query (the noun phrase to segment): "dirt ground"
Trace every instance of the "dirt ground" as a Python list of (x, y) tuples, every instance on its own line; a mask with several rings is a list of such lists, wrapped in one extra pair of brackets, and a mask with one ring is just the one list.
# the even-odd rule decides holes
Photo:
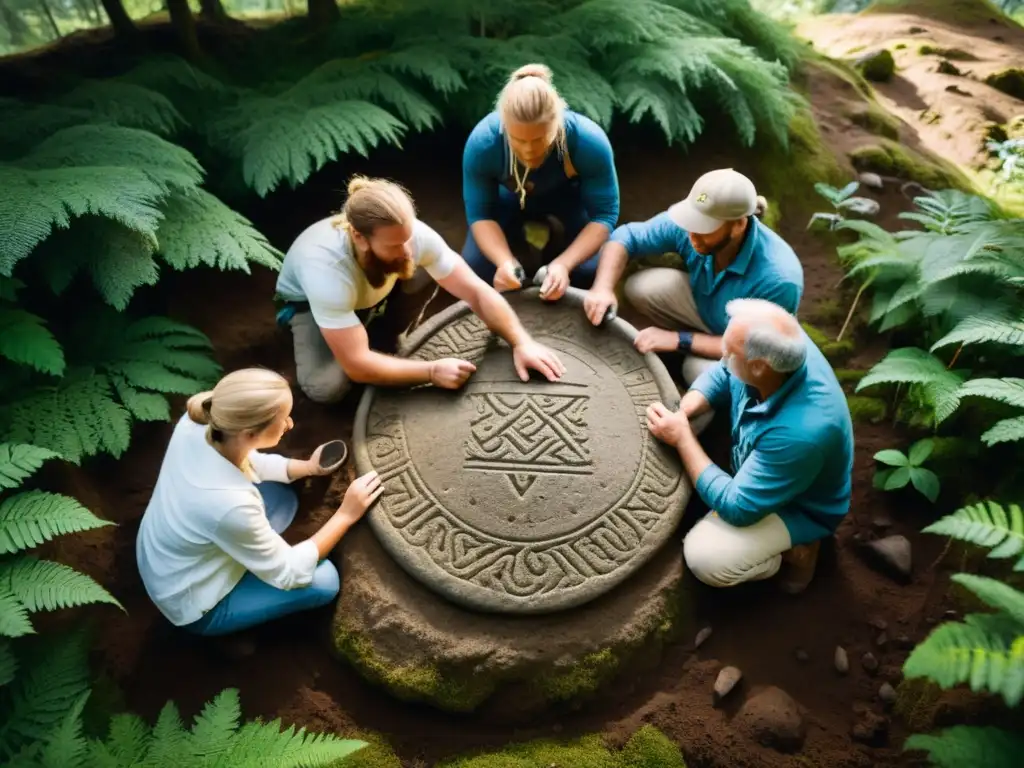
[[(169, 698), (189, 717), (225, 686), (239, 687), (244, 713), (334, 732), (378, 731), (388, 738), (407, 766), (426, 766), (452, 754), (529, 738), (600, 732), (619, 743), (643, 723), (654, 723), (682, 746), (691, 768), (911, 765), (911, 759), (900, 754), (908, 730), (896, 716), (881, 746), (870, 747), (851, 740), (851, 729), (863, 708), (887, 714), (877, 692), (883, 681), (898, 684), (909, 641), (920, 641), (949, 606), (945, 569), (932, 567), (945, 542), (918, 532), (930, 519), (908, 499), (872, 489), (873, 453), (904, 442), (889, 425), (857, 426), (853, 509), (825, 550), (816, 580), (802, 597), (785, 597), (769, 583), (727, 591), (701, 590), (696, 595), (697, 624), (713, 626), (713, 637), (695, 653), (690, 642), (671, 647), (656, 672), (623, 681), (615, 696), (596, 701), (580, 712), (512, 729), (402, 703), (365, 683), (326, 650), (330, 608), (261, 629), (255, 657), (228, 664), (167, 625), (147, 599), (135, 566), (134, 541), (172, 426), (168, 424), (137, 425), (131, 449), (121, 460), (104, 459), (68, 477), (68, 488), (115, 527), (63, 541), (60, 557), (97, 578), (125, 604), (127, 615), (104, 607), (89, 609), (98, 620), (95, 661), (122, 689), (125, 705), (151, 719)], [(245, 213), (284, 250), (303, 227), (337, 207), (348, 172), (359, 170), (398, 178), (412, 190), (423, 218), (459, 248), (466, 233), (460, 195), (459, 147), (412, 142), (404, 155), (385, 153), (370, 166), (329, 167), (297, 191), (280, 191)], [(295, 380), (289, 335), (275, 326), (271, 301), (275, 276), (262, 270), (250, 276), (196, 271), (171, 276), (142, 301), (202, 328), (212, 338), (220, 360), (228, 370), (250, 364), (274, 367)], [(718, 666), (738, 665), (748, 687), (776, 684), (806, 708), (809, 730), (805, 747), (798, 756), (784, 756), (745, 740), (728, 726), (733, 710), (713, 708), (711, 689)], [(702, 171), (735, 163), (724, 153), (700, 146), (685, 154), (637, 140), (615, 144), (622, 192), (622, 221), (648, 218), (682, 196)], [(780, 230), (802, 258), (806, 288), (802, 316), (813, 319), (831, 307), (823, 326), (834, 335), (848, 305), (833, 247), (820, 236), (806, 233), (804, 216), (783, 221)], [(280, 447), (287, 455), (303, 455), (322, 441), (350, 437), (358, 390), (337, 408), (322, 408), (305, 400), (296, 386), (296, 427)], [(866, 566), (855, 551), (858, 542), (888, 533), (905, 534), (913, 544), (914, 578), (903, 586)], [(326, 478), (303, 483), (299, 518), (287, 537), (295, 542), (311, 533), (332, 511), (324, 502)], [(883, 204), (881, 223), (893, 226), (906, 200), (890, 188), (877, 197)], [(885, 350), (863, 333), (851, 367), (868, 367)], [(834, 671), (832, 654), (838, 644), (848, 650), (851, 671), (843, 678)], [(860, 659), (868, 650), (880, 660), (878, 672), (866, 672)], [(709, 438), (721, 459), (724, 445), (720, 431)], [(848, 122), (838, 126), (849, 138), (861, 130)], [(877, 643), (884, 621), (889, 642)], [(695, 503), (684, 527), (701, 512)]]

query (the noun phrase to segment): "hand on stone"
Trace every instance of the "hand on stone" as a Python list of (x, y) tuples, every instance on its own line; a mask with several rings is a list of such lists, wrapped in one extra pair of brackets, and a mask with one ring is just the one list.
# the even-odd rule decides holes
[(358, 521), (372, 504), (384, 492), (384, 487), (379, 476), (376, 471), (370, 471), (351, 482), (346, 492), (342, 503), (336, 513), (350, 525)]
[(675, 412), (671, 411), (659, 401), (649, 406), (646, 413), (648, 430), (658, 439), (670, 445), (678, 446), (683, 436), (690, 428), (689, 421), (684, 411), (680, 410)]
[(537, 370), (551, 382), (559, 380), (566, 371), (566, 367), (555, 352), (548, 347), (537, 342), (530, 340), (516, 346), (513, 351), (513, 357), (515, 368), (521, 380), (525, 382), (529, 380), (529, 369)]
[(517, 268), (520, 266), (515, 260), (508, 260), (497, 268), (493, 281), (494, 288), (499, 292), (520, 289), (522, 285), (515, 273)]
[(436, 386), (447, 389), (459, 389), (476, 370), (476, 366), (471, 362), (456, 358), (445, 358), (432, 362), (430, 369), (430, 382)]
[(669, 352), (679, 349), (679, 337), (677, 332), (653, 327), (649, 327), (640, 331), (634, 341), (635, 348), (644, 355), (650, 352)]
[(539, 295), (542, 300), (549, 301), (555, 301), (561, 298), (564, 294), (569, 285), (569, 272), (564, 266), (555, 261), (549, 264), (545, 278), (541, 286)]
[(614, 292), (610, 290), (599, 288), (588, 290), (584, 300), (584, 311), (591, 324), (596, 326), (601, 323), (609, 307), (616, 307), (617, 304)]

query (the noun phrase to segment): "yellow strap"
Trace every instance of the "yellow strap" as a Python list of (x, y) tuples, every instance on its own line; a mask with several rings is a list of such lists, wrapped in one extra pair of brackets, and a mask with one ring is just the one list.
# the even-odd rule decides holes
[(563, 155), (563, 166), (566, 176), (570, 179), (578, 175), (575, 168), (572, 163), (567, 148)]

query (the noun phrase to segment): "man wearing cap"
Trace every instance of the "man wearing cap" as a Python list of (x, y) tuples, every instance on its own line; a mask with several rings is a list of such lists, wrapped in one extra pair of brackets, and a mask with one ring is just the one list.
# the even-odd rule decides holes
[(637, 310), (653, 321), (654, 325), (639, 332), (634, 344), (641, 353), (681, 351), (684, 355), (682, 376), (691, 385), (703, 371), (721, 360), (722, 336), (728, 324), (727, 303), (736, 298), (758, 298), (768, 300), (795, 314), (803, 291), (803, 270), (795, 253), (785, 241), (754, 216), (763, 210), (765, 199), (758, 196), (751, 180), (733, 169), (718, 169), (699, 177), (686, 198), (646, 221), (617, 226), (601, 252), (596, 277), (583, 305), (590, 322), (599, 324), (607, 309), (617, 303), (614, 291), (629, 259), (674, 252), (684, 259), (685, 271), (672, 268), (650, 268), (634, 274), (625, 284), (625, 297)]

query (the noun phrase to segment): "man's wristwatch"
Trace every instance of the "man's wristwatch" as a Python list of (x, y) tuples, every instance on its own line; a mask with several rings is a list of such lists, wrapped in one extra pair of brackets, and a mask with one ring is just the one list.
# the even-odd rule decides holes
[(693, 334), (687, 331), (678, 331), (679, 351), (688, 352), (692, 349)]

